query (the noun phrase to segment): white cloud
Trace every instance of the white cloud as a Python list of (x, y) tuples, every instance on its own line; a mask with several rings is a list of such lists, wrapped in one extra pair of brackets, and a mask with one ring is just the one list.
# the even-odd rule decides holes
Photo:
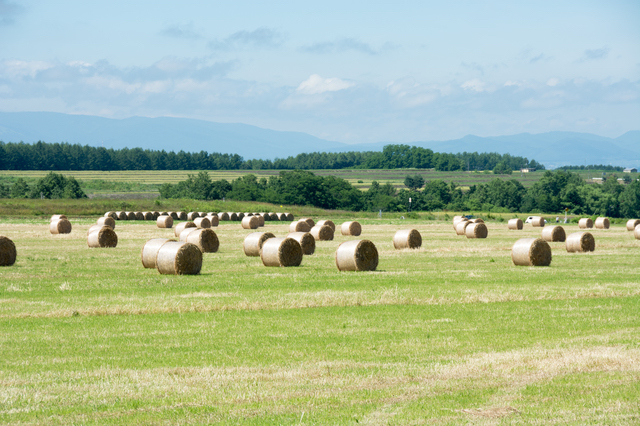
[(557, 86), (560, 82), (560, 80), (556, 78), (551, 78), (546, 82), (547, 86), (553, 87)]
[(313, 95), (328, 92), (334, 92), (346, 89), (353, 86), (355, 84), (338, 78), (324, 78), (317, 74), (313, 74), (306, 80), (301, 83), (296, 90), (297, 93), (308, 95)]
[(482, 92), (486, 90), (486, 84), (478, 79), (474, 79), (467, 81), (462, 84), (461, 87), (462, 88), (466, 90), (471, 90), (477, 92)]

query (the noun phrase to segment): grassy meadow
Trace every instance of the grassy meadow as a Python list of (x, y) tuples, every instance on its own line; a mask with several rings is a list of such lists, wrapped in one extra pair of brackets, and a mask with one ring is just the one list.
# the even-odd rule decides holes
[[(304, 258), (300, 268), (268, 268), (243, 254), (242, 241), (249, 232), (235, 222), (223, 222), (215, 230), (220, 240), (220, 251), (204, 255), (202, 273), (197, 276), (163, 276), (140, 265), (140, 249), (149, 238), (173, 237), (173, 230), (158, 229), (153, 222), (117, 221), (118, 247), (113, 249), (87, 249), (86, 231), (98, 215), (73, 215), (71, 235), (50, 235), (46, 217), (4, 211), (0, 217), (0, 233), (15, 241), (19, 258), (14, 266), (0, 268), (0, 424), (447, 424), (640, 424), (640, 243), (620, 223), (607, 230), (593, 230), (597, 251), (586, 254), (567, 254), (562, 243), (551, 243), (554, 259), (548, 268), (514, 267), (510, 257), (511, 247), (517, 238), (540, 236), (539, 227), (509, 232), (504, 222), (488, 221), (489, 238), (477, 241), (455, 235), (448, 217), (404, 221), (397, 216), (361, 216), (362, 237), (375, 242), (381, 258), (377, 272), (338, 272), (334, 259), (337, 245), (354, 237), (337, 236), (333, 241), (318, 242), (315, 254)], [(420, 230), (424, 243), (419, 250), (393, 250), (393, 233), (408, 226)], [(293, 212), (343, 222), (355, 214), (310, 209)], [(268, 222), (263, 229), (282, 237), (288, 233), (288, 223)], [(565, 225), (566, 233), (577, 232), (577, 225)]]

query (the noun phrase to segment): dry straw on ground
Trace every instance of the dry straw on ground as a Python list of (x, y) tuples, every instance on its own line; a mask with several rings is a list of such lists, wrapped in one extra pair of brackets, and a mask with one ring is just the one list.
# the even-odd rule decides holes
[(466, 228), (473, 222), (471, 222), (467, 220), (462, 220), (458, 221), (455, 228), (457, 236), (458, 235), (466, 235)]
[(315, 239), (309, 232), (292, 232), (287, 235), (287, 238), (292, 238), (296, 240), (301, 245), (302, 251), (304, 255), (313, 255), (315, 251), (316, 246)]
[(469, 238), (487, 238), (488, 232), (487, 226), (483, 223), (472, 223), (466, 227), (465, 231), (465, 235)]
[(341, 244), (336, 251), (335, 259), (337, 267), (341, 271), (374, 271), (378, 265), (378, 252), (374, 244), (368, 240), (351, 240)]
[(538, 216), (534, 216), (532, 219), (531, 223), (533, 227), (544, 227), (545, 225), (545, 221), (543, 217)]
[(634, 231), (637, 226), (640, 225), (640, 219), (631, 219), (627, 221), (626, 226), (627, 231)]
[(143, 247), (141, 253), (141, 260), (144, 268), (156, 268), (156, 259), (158, 251), (164, 244), (173, 240), (161, 238), (155, 238), (147, 241)]
[(167, 215), (162, 215), (158, 217), (156, 221), (158, 229), (159, 228), (172, 228), (173, 226), (173, 219), (171, 216)]
[(102, 225), (112, 227), (110, 228), (115, 229), (116, 225), (116, 224), (115, 220), (111, 217), (99, 217), (96, 222), (98, 225)]
[(564, 242), (566, 239), (566, 235), (565, 231), (563, 227), (558, 225), (546, 227), (542, 229), (542, 237), (545, 241), (552, 242)]
[[(218, 251), (219, 245), (219, 240), (216, 233), (211, 229), (207, 228), (203, 228), (199, 229), (196, 229), (186, 234), (185, 241), (195, 245), (199, 248), (202, 253), (214, 253)], [(185, 230), (186, 233), (189, 230)]]
[(275, 235), (269, 232), (255, 232), (250, 234), (245, 237), (243, 244), (243, 249), (246, 256), (260, 256), (260, 251), (265, 241), (271, 238), (275, 238)]
[(523, 228), (523, 222), (522, 220), (518, 218), (513, 218), (515, 219), (510, 219), (508, 222), (508, 229), (511, 230), (522, 230)]
[(266, 266), (279, 266), (283, 267), (298, 266), (300, 265), (303, 257), (303, 252), (299, 242), (292, 238), (272, 238), (265, 241), (260, 254), (262, 262)]
[(335, 231), (336, 227), (334, 222), (330, 220), (321, 220), (316, 223), (316, 226), (322, 226), (327, 225), (325, 226), (330, 226), (335, 233)]
[(311, 228), (307, 222), (302, 219), (300, 219), (300, 220), (292, 222), (289, 227), (289, 231), (292, 232), (309, 232)]
[(396, 232), (393, 238), (393, 244), (396, 249), (417, 249), (421, 247), (422, 243), (422, 238), (420, 233), (415, 229), (408, 229), (404, 230), (400, 230)]
[(187, 228), (196, 228), (196, 226), (194, 222), (188, 221), (186, 222), (182, 222), (176, 225), (174, 232), (175, 236), (178, 237), (183, 230)]
[(512, 260), (515, 266), (549, 266), (552, 259), (552, 255), (551, 248), (547, 242), (540, 238), (524, 238), (516, 241), (512, 249)]
[(66, 215), (62, 214), (55, 214), (57, 215), (53, 215), (50, 219), (50, 222), (56, 221), (62, 219), (68, 219)]
[(593, 228), (593, 220), (590, 218), (581, 218), (579, 221), (578, 225), (580, 229), (588, 229)]
[(243, 229), (257, 229), (259, 226), (260, 221), (259, 220), (257, 216), (246, 216), (241, 220), (241, 225)]
[(72, 229), (72, 226), (70, 222), (66, 219), (60, 219), (50, 223), (50, 230), (51, 234), (67, 234), (71, 233)]
[(101, 229), (91, 232), (87, 237), (87, 241), (88, 247), (93, 248), (113, 248), (117, 246), (118, 240), (117, 235), (113, 229), (107, 226), (103, 226)]
[(194, 219), (193, 221), (195, 224), (197, 228), (211, 228), (211, 221), (208, 217), (204, 216), (205, 217), (199, 217)]
[(595, 222), (595, 228), (600, 229), (609, 229), (610, 227), (610, 220), (606, 217), (598, 217)]
[(4, 236), (0, 236), (0, 266), (10, 266), (14, 264), (16, 260), (17, 254), (16, 247), (12, 240)]
[(174, 242), (170, 241), (165, 243), (159, 248), (156, 259), (156, 268), (161, 274), (182, 275), (194, 275), (199, 274), (201, 269), (203, 256), (201, 251), (196, 245), (186, 242)]
[(143, 212), (135, 212), (135, 220), (141, 220), (139, 221), (145, 220), (145, 216)]
[(192, 221), (200, 216), (198, 212), (189, 212), (187, 215), (187, 220)]
[(341, 234), (344, 236), (359, 236), (361, 233), (362, 229), (360, 224), (356, 221), (347, 221), (349, 222), (344, 222), (341, 226)]
[(312, 227), (309, 232), (313, 236), (315, 240), (322, 241), (329, 241), (333, 240), (334, 236), (334, 230), (330, 226), (326, 225), (317, 225)]
[(569, 252), (589, 252), (595, 250), (595, 240), (592, 234), (588, 232), (578, 232), (569, 235), (566, 240), (566, 250)]

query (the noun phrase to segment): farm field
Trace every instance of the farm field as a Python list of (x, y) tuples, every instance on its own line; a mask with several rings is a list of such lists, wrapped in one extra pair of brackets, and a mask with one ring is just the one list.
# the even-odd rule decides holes
[[(508, 232), (505, 223), (487, 221), (489, 239), (472, 240), (456, 236), (449, 220), (412, 221), (364, 216), (362, 237), (374, 241), (381, 257), (377, 272), (338, 272), (333, 258), (338, 244), (353, 238), (336, 235), (335, 241), (318, 242), (315, 255), (305, 256), (300, 268), (268, 268), (242, 253), (242, 241), (249, 232), (235, 222), (224, 222), (215, 230), (220, 240), (220, 251), (204, 255), (203, 272), (197, 276), (163, 276), (140, 265), (140, 249), (149, 238), (173, 237), (172, 230), (158, 229), (153, 222), (117, 222), (118, 246), (114, 249), (87, 249), (86, 231), (96, 217), (72, 217), (72, 234), (51, 236), (47, 219), (0, 216), (0, 233), (15, 241), (19, 258), (14, 266), (0, 268), (0, 424), (239, 424), (636, 424), (640, 423), (640, 324), (637, 317), (640, 304), (640, 242), (620, 224), (608, 230), (593, 230), (597, 251), (586, 254), (567, 254), (562, 243), (552, 243), (553, 261), (549, 268), (514, 267), (509, 250), (517, 238), (540, 236), (540, 227)], [(424, 238), (420, 250), (395, 251), (391, 241), (396, 230), (416, 227)], [(264, 230), (284, 237), (288, 223), (267, 222)], [(353, 216), (330, 212), (335, 224)], [(566, 233), (577, 232), (577, 225), (565, 225)], [(322, 210), (307, 211), (320, 220)]]

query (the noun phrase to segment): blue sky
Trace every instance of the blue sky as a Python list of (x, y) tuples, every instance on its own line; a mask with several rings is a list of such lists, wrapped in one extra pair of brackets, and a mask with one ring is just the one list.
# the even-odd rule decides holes
[(111, 1), (107, 2), (0, 0), (0, 111), (49, 111), (119, 118), (134, 116), (172, 116), (251, 124), (270, 129), (299, 131), (344, 143), (423, 141), (453, 139), (469, 134), (492, 136), (525, 132), (576, 131), (615, 137), (640, 127), (640, 1), (450, 1), (263, 2), (243, 1), (229, 2)]

